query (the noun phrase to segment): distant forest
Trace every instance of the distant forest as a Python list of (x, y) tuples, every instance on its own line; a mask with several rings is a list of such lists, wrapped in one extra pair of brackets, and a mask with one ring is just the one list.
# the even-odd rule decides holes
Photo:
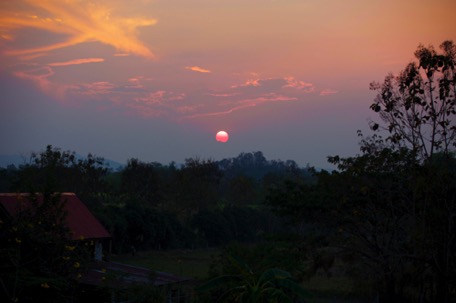
[(308, 183), (314, 180), (311, 167), (301, 168), (293, 161), (267, 160), (261, 152), (241, 153), (238, 157), (216, 161), (194, 158), (186, 159), (184, 164), (178, 167), (173, 163), (166, 165), (154, 162), (147, 163), (136, 159), (130, 159), (125, 167), (118, 171), (109, 170), (103, 158), (89, 154), (86, 158), (77, 157), (75, 151), (63, 151), (49, 145), (44, 151), (32, 154), (29, 163), (18, 166), (11, 165), (4, 169), (0, 169), (0, 192), (30, 192), (39, 191), (50, 186), (56, 192), (75, 192), (107, 228), (113, 236), (113, 253), (122, 253), (137, 250), (210, 247), (228, 243), (232, 241), (255, 241), (283, 226), (280, 220), (264, 207), (263, 202), (268, 191), (273, 188), (278, 187), (286, 180), (293, 180), (300, 183)]

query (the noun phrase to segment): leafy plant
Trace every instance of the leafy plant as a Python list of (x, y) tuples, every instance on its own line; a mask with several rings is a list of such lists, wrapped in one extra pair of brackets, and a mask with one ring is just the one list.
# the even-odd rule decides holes
[(301, 284), (295, 282), (289, 272), (275, 268), (268, 269), (259, 274), (253, 272), (249, 266), (239, 259), (229, 254), (227, 257), (233, 271), (232, 274), (221, 275), (210, 280), (198, 287), (196, 291), (203, 292), (211, 292), (217, 298), (217, 302), (230, 302), (249, 303), (272, 302), (294, 302), (295, 297), (302, 298), (308, 298), (312, 295), (303, 288)]

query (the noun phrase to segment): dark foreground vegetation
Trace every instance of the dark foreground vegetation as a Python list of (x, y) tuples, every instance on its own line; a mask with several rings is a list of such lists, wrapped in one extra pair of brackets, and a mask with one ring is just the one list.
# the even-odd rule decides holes
[[(383, 83), (372, 83), (371, 88), (379, 93), (370, 108), (379, 114), (380, 121), (371, 123), (373, 134), (367, 137), (360, 133), (360, 154), (346, 158), (332, 156), (327, 159), (338, 168), (331, 172), (298, 167), (294, 161), (267, 160), (261, 152), (243, 153), (235, 158), (218, 161), (194, 158), (187, 159), (183, 165), (147, 163), (132, 158), (121, 171), (111, 171), (104, 164), (104, 159), (89, 154), (86, 158), (76, 158), (75, 153), (50, 146), (34, 155), (23, 166), (0, 169), (0, 192), (39, 192), (47, 194), (49, 207), (57, 207), (50, 192), (75, 192), (113, 236), (112, 254), (130, 256), (127, 261), (153, 265), (143, 258), (151, 250), (166, 254), (171, 249), (194, 251), (217, 248), (210, 262), (200, 262), (190, 275), (196, 278), (191, 291), (191, 301), (212, 303), (218, 299), (228, 302), (321, 302), (312, 290), (322, 291), (330, 298), (341, 294), (335, 281), (351, 284), (349, 295), (365, 302), (456, 302), (456, 118), (455, 81), (456, 47), (450, 40), (440, 45), (440, 51), (421, 46), (416, 51), (417, 62), (411, 63), (397, 76), (388, 75)], [(77, 277), (87, 258), (83, 248), (75, 249), (67, 245), (65, 230), (57, 211), (51, 216), (1, 222), (1, 265), (0, 288), (2, 301), (33, 302), (38, 296), (50, 302), (78, 301)], [(149, 295), (135, 297), (137, 302), (162, 302), (160, 292), (142, 290)], [(178, 259), (175, 274), (184, 274), (184, 263)], [(35, 247), (35, 256), (28, 255), (25, 247)], [(321, 284), (334, 285), (333, 289), (323, 288)], [(320, 281), (320, 287), (311, 287), (316, 280)]]

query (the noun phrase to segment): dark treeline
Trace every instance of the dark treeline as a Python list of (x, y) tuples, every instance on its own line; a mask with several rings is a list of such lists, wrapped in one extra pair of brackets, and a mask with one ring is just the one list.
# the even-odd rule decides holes
[(261, 152), (243, 153), (235, 158), (216, 161), (194, 158), (186, 159), (185, 163), (178, 167), (173, 163), (166, 165), (154, 162), (149, 163), (134, 159), (130, 159), (124, 168), (115, 172), (108, 169), (103, 158), (89, 154), (86, 158), (77, 157), (74, 151), (64, 151), (48, 145), (45, 150), (37, 153), (32, 153), (30, 160), (17, 168), (13, 166), (0, 170), (0, 192), (28, 192), (43, 191), (43, 187), (49, 187), (58, 192), (73, 192), (77, 194), (113, 235), (113, 253), (125, 253), (134, 250), (210, 247), (225, 244), (231, 241), (252, 242), (261, 240), (263, 236), (282, 228), (281, 220), (272, 214), (262, 203), (268, 189), (286, 180), (312, 181), (312, 177), (309, 168), (301, 168), (293, 161), (267, 160)]

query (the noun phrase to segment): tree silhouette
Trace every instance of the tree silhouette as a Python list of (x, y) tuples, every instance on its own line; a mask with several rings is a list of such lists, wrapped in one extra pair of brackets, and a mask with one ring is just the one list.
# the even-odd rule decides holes
[(388, 74), (382, 84), (374, 82), (370, 86), (372, 90), (378, 91), (378, 94), (370, 108), (379, 114), (386, 126), (381, 126), (375, 122), (370, 123), (373, 130), (386, 129), (390, 134), (388, 138), (392, 143), (410, 147), (423, 160), (430, 160), (434, 154), (440, 152), (447, 156), (456, 145), (456, 101), (455, 97), (456, 85), (456, 45), (451, 41), (444, 41), (440, 46), (442, 53), (437, 53), (432, 46), (426, 47), (420, 45), (414, 54), (418, 61), (409, 63), (399, 75)]

